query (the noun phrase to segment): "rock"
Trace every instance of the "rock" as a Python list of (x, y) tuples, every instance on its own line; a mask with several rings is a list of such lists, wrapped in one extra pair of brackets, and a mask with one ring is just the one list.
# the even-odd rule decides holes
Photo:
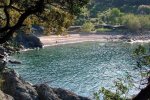
[(85, 97), (79, 96), (72, 92), (61, 88), (54, 88), (53, 91), (57, 94), (60, 99), (65, 100), (91, 100), (89, 98)]
[(52, 88), (48, 87), (48, 85), (42, 84), (40, 85), (36, 85), (34, 86), (37, 91), (38, 94), (40, 98), (40, 100), (63, 100), (59, 98), (58, 97), (54, 92)]
[(35, 89), (36, 89), (40, 97), (40, 98), (44, 98), (39, 100), (90, 100), (90, 99), (85, 97), (79, 96), (72, 92), (64, 89), (58, 88), (52, 88), (47, 86), (49, 85), (43, 84), (39, 85), (35, 85)]
[(13, 100), (15, 99), (11, 96), (4, 93), (0, 90), (0, 100)]
[(1, 54), (0, 55), (0, 60), (3, 60), (5, 56)]
[(18, 34), (15, 39), (18, 44), (23, 46), (25, 48), (42, 48), (43, 46), (43, 45), (38, 37), (33, 34), (27, 34), (23, 32), (22, 32), (18, 33)]
[[(79, 96), (74, 93), (64, 89), (58, 88), (52, 88), (45, 84), (35, 85), (33, 86), (29, 83), (24, 81), (14, 70), (9, 68), (6, 68), (2, 70), (1, 75), (4, 80), (3, 85), (2, 83), (3, 88), (3, 92), (0, 91), (0, 97), (4, 98), (11, 98), (9, 99), (1, 99), (4, 100), (90, 100), (90, 99), (85, 97)], [(6, 95), (7, 94), (9, 95)]]
[(44, 34), (44, 27), (36, 25), (32, 25), (31, 29), (36, 36), (38, 36), (36, 35), (40, 36)]
[(37, 93), (35, 89), (29, 84), (22, 79), (18, 75), (14, 70), (6, 68), (6, 70), (5, 68), (2, 72), (2, 76), (4, 80), (3, 88), (3, 92), (8, 94), (14, 97), (15, 100), (39, 100), (38, 94)]
[(22, 62), (18, 61), (13, 60), (15, 61), (12, 60), (7, 61), (12, 64), (22, 64), (20, 63)]
[(1, 55), (5, 55), (5, 48), (1, 46), (0, 47), (0, 53)]
[(7, 63), (5, 62), (7, 61), (1, 60), (0, 61), (0, 72), (5, 68)]

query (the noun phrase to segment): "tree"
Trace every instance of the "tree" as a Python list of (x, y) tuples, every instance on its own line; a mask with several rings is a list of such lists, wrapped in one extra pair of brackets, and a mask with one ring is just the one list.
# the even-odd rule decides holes
[(139, 16), (139, 20), (141, 25), (141, 31), (144, 30), (150, 30), (150, 16), (145, 16), (147, 15), (143, 16)]
[(122, 15), (123, 17), (123, 13), (117, 8), (111, 8), (113, 9), (109, 9), (101, 13), (101, 12), (97, 14), (98, 18), (105, 23), (110, 24), (115, 24), (113, 25), (118, 24), (120, 23), (120, 19)]
[(135, 32), (139, 31), (141, 29), (141, 25), (140, 21), (138, 17), (132, 14), (129, 14), (122, 17), (122, 24), (128, 27), (129, 30)]
[(94, 30), (94, 26), (92, 22), (88, 21), (86, 21), (82, 26), (82, 31), (85, 32), (90, 32)]
[[(55, 20), (60, 20), (58, 24), (62, 25), (64, 23), (60, 23), (64, 16), (61, 16), (62, 14), (58, 12), (58, 9), (65, 13), (72, 15), (76, 15), (80, 13), (80, 8), (87, 4), (89, 0), (0, 0), (0, 14), (1, 12), (0, 19), (1, 25), (2, 25), (0, 29), (0, 44), (4, 43), (10, 39), (13, 35), (13, 33), (17, 30), (24, 24), (25, 20), (30, 17), (33, 18), (39, 18), (40, 22), (47, 21), (49, 20), (47, 19), (51, 17), (53, 20), (53, 24), (55, 24)], [(11, 17), (14, 16), (15, 16), (15, 19)], [(54, 15), (50, 13), (55, 13)], [(55, 12), (54, 9), (57, 9)], [(13, 12), (15, 13), (12, 13)], [(47, 16), (48, 15), (50, 16)]]

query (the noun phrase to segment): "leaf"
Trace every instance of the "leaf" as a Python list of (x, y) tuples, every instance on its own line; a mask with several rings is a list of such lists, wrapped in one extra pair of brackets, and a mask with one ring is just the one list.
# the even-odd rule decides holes
[(10, 0), (5, 0), (4, 2), (7, 7), (10, 3)]

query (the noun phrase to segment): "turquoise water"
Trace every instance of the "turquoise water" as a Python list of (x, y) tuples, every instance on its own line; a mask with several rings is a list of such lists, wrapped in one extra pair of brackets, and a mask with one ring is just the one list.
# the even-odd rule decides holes
[(59, 87), (67, 89), (72, 91), (83, 96), (87, 96), (92, 97), (94, 92), (96, 92), (100, 87), (111, 88), (113, 85), (114, 81), (118, 78), (122, 78), (126, 76), (127, 72), (136, 78), (138, 78), (138, 71), (134, 70), (136, 64), (132, 57), (132, 51), (135, 47), (136, 46), (128, 43), (121, 43), (115, 42), (111, 43), (91, 42), (82, 42), (84, 43), (68, 44), (64, 45), (47, 47), (43, 49), (39, 50), (32, 50), (24, 52), (21, 52), (21, 54), (15, 54), (13, 57), (18, 60), (22, 61), (22, 65), (13, 65), (12, 67), (16, 69), (21, 76), (26, 80), (30, 81), (34, 84), (41, 83), (46, 83), (53, 87)]

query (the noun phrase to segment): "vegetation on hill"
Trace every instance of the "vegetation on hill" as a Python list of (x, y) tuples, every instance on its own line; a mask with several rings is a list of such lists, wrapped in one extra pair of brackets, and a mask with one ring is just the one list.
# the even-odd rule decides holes
[(91, 0), (87, 6), (83, 8), (82, 9), (82, 13), (77, 17), (75, 22), (74, 25), (82, 25), (88, 21), (92, 22), (93, 25), (101, 25), (105, 24), (110, 25), (123, 25), (131, 31), (135, 31), (135, 32), (139, 31), (150, 30), (150, 4), (149, 6), (150, 2), (149, 0), (129, 0)]

